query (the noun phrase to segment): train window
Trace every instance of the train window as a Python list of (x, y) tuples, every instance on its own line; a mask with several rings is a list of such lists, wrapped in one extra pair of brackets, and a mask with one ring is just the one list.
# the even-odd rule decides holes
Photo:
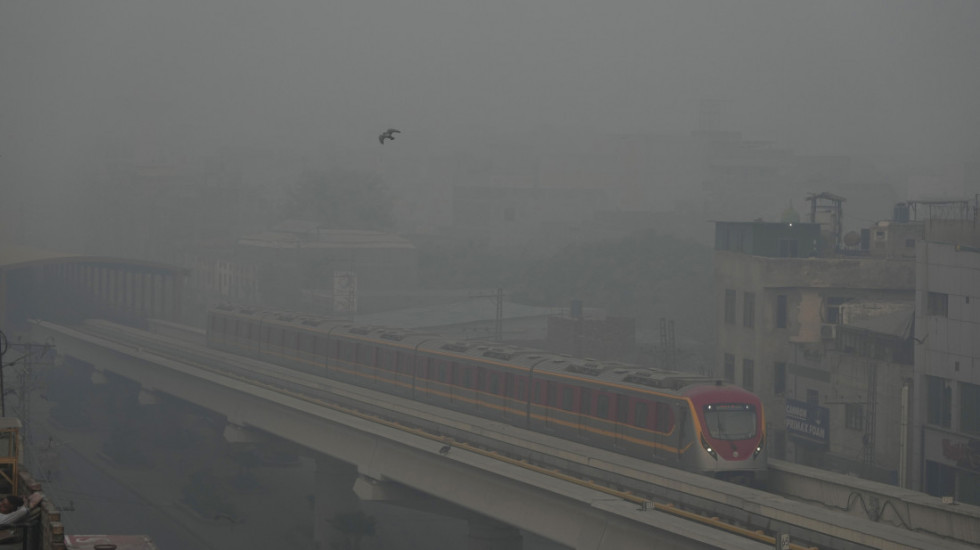
[(438, 367), (438, 380), (442, 382), (447, 382), (447, 365), (443, 362), (439, 362)]
[(531, 398), (532, 402), (539, 404), (545, 404), (544, 383), (539, 380), (533, 380), (531, 388)]
[(666, 433), (672, 431), (674, 424), (674, 416), (673, 409), (666, 403), (657, 403), (656, 406), (655, 422), (654, 427), (655, 431)]
[(756, 414), (753, 407), (743, 404), (715, 404), (706, 406), (704, 411), (705, 423), (711, 436), (717, 439), (726, 440), (739, 440), (754, 437), (756, 433)]
[(400, 373), (410, 374), (413, 372), (412, 363), (412, 357), (409, 353), (399, 352), (396, 354), (397, 370)]
[(588, 388), (580, 388), (580, 393), (579, 412), (584, 415), (592, 415), (591, 390)]
[(284, 330), (284, 346), (291, 350), (297, 350), (299, 346), (298, 338), (299, 334), (294, 331), (288, 331)]
[(478, 367), (476, 370), (476, 389), (483, 391), (486, 391), (488, 386), (487, 385), (488, 382), (486, 369), (482, 367)]
[(362, 365), (371, 366), (375, 366), (374, 348), (366, 344), (357, 344), (356, 349), (356, 362)]
[(497, 373), (490, 373), (488, 379), (489, 383), (488, 389), (490, 393), (496, 395), (500, 393), (500, 375)]
[(562, 397), (561, 408), (568, 411), (574, 410), (574, 387), (562, 387)]
[(377, 363), (380, 368), (387, 370), (395, 370), (395, 361), (393, 351), (386, 349), (381, 349), (376, 351), (377, 359)]
[(628, 421), (629, 409), (629, 398), (625, 395), (617, 394), (616, 399), (616, 420), (621, 423), (625, 423)]
[(460, 387), (469, 388), (471, 384), (471, 375), (470, 371), (467, 367), (454, 363), (453, 363), (451, 367), (453, 375), (452, 379), (454, 384)]
[(339, 349), (339, 355), (342, 360), (346, 362), (350, 363), (354, 362), (355, 358), (355, 349), (356, 347), (353, 343), (344, 343), (340, 344)]
[(600, 418), (608, 418), (609, 414), (609, 395), (604, 393), (598, 393), (597, 399), (596, 416)]
[(316, 354), (319, 356), (328, 356), (329, 343), (326, 337), (321, 335), (321, 336), (316, 337)]
[(514, 383), (514, 377), (513, 373), (506, 373), (504, 376), (504, 380), (503, 395), (509, 397), (513, 397), (515, 388)]
[(557, 406), (557, 384), (552, 381), (547, 381), (547, 405), (551, 407)]
[(300, 340), (300, 350), (305, 353), (309, 353), (311, 354), (315, 352), (316, 339), (314, 335), (310, 334), (302, 334), (299, 336)]
[(639, 400), (635, 401), (634, 416), (634, 425), (641, 428), (645, 428), (647, 425), (649, 410), (647, 402)]
[(528, 396), (527, 393), (528, 379), (524, 376), (516, 378), (515, 393), (515, 397), (522, 401), (526, 400)]
[(283, 333), (282, 329), (275, 328), (277, 329), (270, 329), (269, 337), (269, 344), (278, 347), (282, 346)]

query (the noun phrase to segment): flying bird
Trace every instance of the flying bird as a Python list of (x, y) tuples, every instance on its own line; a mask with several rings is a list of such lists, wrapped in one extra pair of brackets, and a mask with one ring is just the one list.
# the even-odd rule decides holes
[(394, 140), (395, 138), (394, 133), (401, 133), (401, 131), (393, 128), (390, 128), (379, 135), (379, 142), (383, 145), (386, 139)]

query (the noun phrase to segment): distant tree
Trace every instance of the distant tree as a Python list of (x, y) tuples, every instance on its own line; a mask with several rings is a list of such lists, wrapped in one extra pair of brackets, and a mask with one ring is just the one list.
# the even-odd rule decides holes
[(335, 548), (335, 550), (360, 550), (360, 544), (362, 539), (366, 536), (373, 536), (376, 532), (376, 521), (374, 517), (360, 510), (346, 512), (339, 512), (334, 515), (332, 519), (328, 520), (332, 526), (346, 537), (346, 543), (343, 547)]
[(383, 181), (379, 175), (338, 169), (325, 172), (308, 173), (289, 191), (281, 213), (283, 219), (299, 219), (320, 221), (326, 228), (337, 229), (390, 230), (393, 226), (393, 202)]

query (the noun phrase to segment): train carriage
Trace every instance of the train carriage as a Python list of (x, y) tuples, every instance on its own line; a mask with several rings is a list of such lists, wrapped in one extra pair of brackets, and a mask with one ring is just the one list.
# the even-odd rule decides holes
[(209, 311), (208, 344), (214, 348), (249, 356), (344, 382), (570, 439), (639, 458), (739, 481), (761, 481), (766, 474), (765, 425), (760, 399), (743, 389), (714, 379), (611, 362), (576, 359), (539, 350), (483, 342), (450, 340), (439, 335), (352, 323), (303, 314), (221, 306)]

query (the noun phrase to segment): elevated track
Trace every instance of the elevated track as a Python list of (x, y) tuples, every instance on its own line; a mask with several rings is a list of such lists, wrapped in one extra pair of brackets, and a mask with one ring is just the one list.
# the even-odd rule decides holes
[[(433, 449), (460, 449), (445, 453), (452, 457), (465, 454), (519, 471), (545, 476), (557, 482), (608, 496), (621, 503), (616, 513), (633, 519), (659, 511), (683, 518), (739, 537), (719, 544), (752, 548), (750, 541), (772, 548), (778, 535), (789, 535), (794, 549), (810, 548), (859, 549), (875, 548), (914, 549), (957, 549), (974, 547), (964, 542), (861, 518), (849, 514), (623, 456), (506, 425), (440, 409), (210, 349), (186, 338), (200, 336), (192, 330), (179, 338), (171, 326), (169, 335), (141, 331), (101, 321), (93, 321), (71, 328), (40, 322), (34, 328), (39, 337), (53, 337), (64, 354), (99, 347), (143, 361), (160, 361), (161, 365), (174, 363), (229, 380), (228, 385), (242, 385), (330, 409), (359, 422), (367, 422), (432, 442)], [(119, 373), (152, 388), (155, 381), (128, 373)]]

